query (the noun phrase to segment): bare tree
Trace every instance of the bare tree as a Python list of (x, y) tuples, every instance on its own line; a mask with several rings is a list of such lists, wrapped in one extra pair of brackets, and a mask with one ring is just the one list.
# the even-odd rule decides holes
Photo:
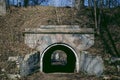
[(40, 0), (32, 0), (35, 5), (36, 5), (40, 4), (37, 2)]
[(27, 7), (28, 5), (29, 0), (24, 0), (24, 7)]
[(91, 7), (91, 0), (88, 0), (88, 7)]
[(98, 29), (97, 18), (97, 9), (96, 5), (97, 7), (96, 2), (98, 1), (94, 0), (94, 10), (95, 22), (95, 29), (97, 30)]
[(84, 6), (84, 0), (75, 0), (75, 7), (79, 10), (83, 8)]

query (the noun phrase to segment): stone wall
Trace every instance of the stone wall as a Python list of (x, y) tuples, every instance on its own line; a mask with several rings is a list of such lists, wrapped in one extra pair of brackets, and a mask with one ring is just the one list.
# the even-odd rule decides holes
[(25, 35), (24, 33), (25, 39), (25, 44), (29, 47), (34, 49), (38, 51), (40, 51), (40, 56), (41, 54), (40, 61), (40, 69), (42, 72), (42, 67), (44, 62), (41, 61), (43, 61), (42, 59), (44, 56), (44, 50), (45, 52), (48, 48), (57, 43), (57, 44), (60, 43), (60, 44), (70, 46), (75, 51), (73, 51), (76, 56), (76, 68), (77, 72), (79, 72), (81, 71), (86, 73), (90, 75), (95, 75), (100, 76), (103, 72), (104, 67), (103, 62), (101, 57), (92, 55), (88, 52), (85, 51), (90, 48), (90, 47), (94, 45), (94, 35), (95, 34), (91, 33), (95, 31), (92, 29), (87, 28), (85, 29), (78, 27), (80, 26), (74, 25), (61, 25), (57, 26), (53, 25), (49, 25), (47, 26), (40, 26), (40, 28), (29, 28), (25, 29)]
[[(77, 51), (77, 52), (85, 50), (89, 48), (94, 45), (94, 34), (88, 34), (83, 33), (83, 29), (81, 28), (78, 27), (80, 26), (71, 26), (73, 27), (69, 26), (44, 26), (44, 29), (43, 27), (39, 28), (26, 29), (25, 31), (28, 33), (25, 33), (25, 44), (31, 48), (35, 49), (41, 52), (50, 45), (56, 43), (64, 43), (69, 45)], [(93, 31), (90, 29), (89, 28), (87, 32), (87, 30), (86, 28), (87, 33), (90, 30)]]
[[(73, 56), (74, 54), (76, 59), (75, 64), (75, 71), (79, 73), (81, 71), (89, 75), (94, 75), (101, 76), (104, 70), (104, 64), (102, 58), (99, 56), (95, 56), (85, 50), (89, 49), (89, 48), (94, 45), (94, 34), (92, 33), (91, 32), (95, 31), (92, 29), (83, 29), (78, 26), (66, 25), (62, 25), (56, 26), (50, 25), (48, 26), (40, 26), (40, 28), (29, 28), (25, 29), (24, 36), (25, 44), (29, 47), (34, 49), (38, 51), (35, 51), (28, 54), (23, 57), (19, 57), (15, 58), (11, 57), (7, 60), (9, 60), (13, 61), (13, 60), (17, 60), (19, 63), (20, 76), (23, 77), (31, 74), (38, 70), (41, 70), (39, 71), (43, 72), (43, 65), (44, 61), (43, 58), (45, 53), (52, 47), (58, 45), (60, 46), (61, 45), (70, 49), (73, 53)], [(67, 51), (69, 51), (68, 49)], [(12, 58), (12, 60), (10, 59)], [(65, 55), (64, 56), (65, 58)]]
[(81, 51), (80, 54), (80, 59), (79, 57), (80, 64), (79, 62), (80, 70), (81, 71), (89, 75), (92, 75), (101, 76), (104, 70), (104, 63), (101, 57), (100, 56), (90, 55), (92, 54), (86, 51)]
[(0, 15), (2, 15), (6, 14), (6, 5), (5, 0), (0, 0)]

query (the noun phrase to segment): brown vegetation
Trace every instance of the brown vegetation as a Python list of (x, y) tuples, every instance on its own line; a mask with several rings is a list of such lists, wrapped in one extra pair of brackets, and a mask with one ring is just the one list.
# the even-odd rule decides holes
[[(25, 28), (38, 27), (41, 25), (49, 25), (47, 24), (56, 25), (61, 25), (59, 24), (66, 25), (77, 24), (81, 26), (79, 27), (94, 27), (94, 22), (91, 17), (90, 10), (91, 9), (84, 9), (79, 12), (76, 10), (72, 8), (60, 8), (36, 6), (35, 7), (19, 8), (11, 8), (11, 11), (4, 16), (0, 16), (0, 69), (4, 68), (4, 69), (9, 71), (5, 71), (7, 72), (11, 72), (9, 70), (11, 68), (10, 66), (9, 68), (10, 64), (8, 64), (7, 60), (9, 56), (22, 55), (28, 54), (33, 49), (28, 48), (24, 43), (24, 37), (22, 33), (23, 32)], [(22, 80), (38, 80), (43, 78), (43, 80), (56, 80), (58, 77), (58, 80), (77, 80), (81, 79), (85, 80), (89, 79), (94, 80), (98, 80), (98, 78), (93, 77), (89, 77), (85, 75), (81, 75), (76, 74), (72, 75), (71, 74), (65, 75), (57, 75), (47, 74), (45, 75), (40, 73), (36, 73)], [(108, 27), (111, 32), (112, 35), (115, 42), (115, 44), (120, 54), (120, 48), (119, 50), (120, 44), (120, 28), (118, 23), (115, 22), (120, 21), (120, 16), (115, 18), (114, 14), (119, 14), (120, 10), (118, 9), (116, 10), (111, 10), (113, 11), (107, 10), (106, 11), (108, 14), (109, 12), (109, 17), (112, 17)], [(104, 58), (108, 57), (109, 56), (105, 49), (104, 45), (102, 42), (102, 41), (99, 36), (96, 36), (95, 43), (95, 44), (89, 51), (98, 55), (100, 55)], [(117, 19), (116, 20), (116, 21), (113, 20)], [(0, 76), (1, 79), (1, 74)], [(5, 79), (7, 80), (7, 78)], [(1, 73), (1, 70), (0, 72)]]

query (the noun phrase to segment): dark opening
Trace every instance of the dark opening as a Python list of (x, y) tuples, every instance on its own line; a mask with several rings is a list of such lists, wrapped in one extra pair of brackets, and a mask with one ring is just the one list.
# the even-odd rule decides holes
[[(69, 48), (63, 45), (58, 45), (60, 44), (56, 45), (47, 50), (44, 55), (43, 60), (43, 72), (47, 73), (60, 72), (69, 73), (73, 73), (75, 69), (75, 65), (76, 59), (74, 54), (72, 50)], [(56, 53), (58, 54), (56, 55), (60, 55), (62, 54), (62, 58), (63, 58), (63, 54), (64, 55), (64, 59), (62, 59), (58, 59), (61, 57), (59, 56), (59, 58), (56, 59), (58, 60), (54, 59), (53, 60), (53, 56), (57, 54)]]

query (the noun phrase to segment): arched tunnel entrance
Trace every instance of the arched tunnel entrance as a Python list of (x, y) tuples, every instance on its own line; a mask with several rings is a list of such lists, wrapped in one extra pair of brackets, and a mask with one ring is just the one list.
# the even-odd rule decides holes
[(74, 49), (68, 45), (66, 44), (60, 43), (57, 43), (53, 44), (46, 48), (43, 52), (41, 58), (41, 71), (45, 73), (52, 73), (56, 72), (59, 73), (57, 72), (64, 73), (74, 73), (76, 70), (78, 73), (79, 68), (78, 61), (78, 57)]

